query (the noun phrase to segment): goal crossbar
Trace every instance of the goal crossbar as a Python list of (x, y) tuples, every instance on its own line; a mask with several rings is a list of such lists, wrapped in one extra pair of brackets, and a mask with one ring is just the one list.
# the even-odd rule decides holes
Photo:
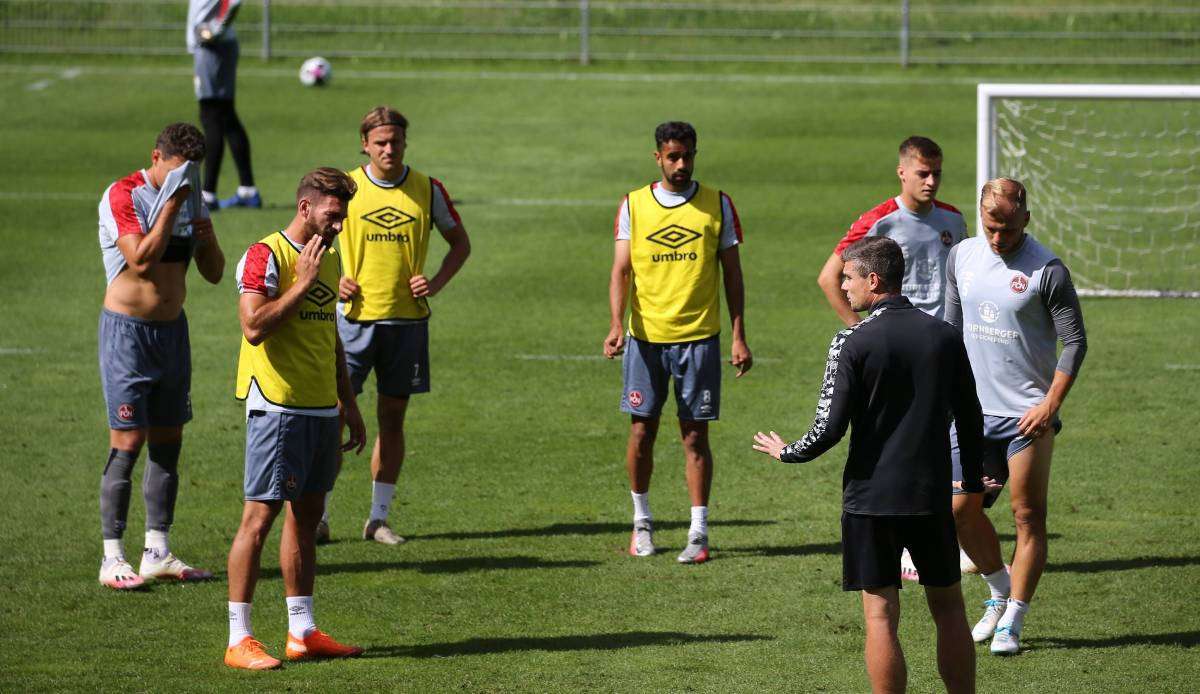
[[(985, 182), (996, 176), (997, 149), (995, 104), (1002, 99), (1107, 100), (1200, 100), (1200, 85), (1174, 84), (1035, 84), (1013, 83), (980, 83), (977, 87), (977, 137), (976, 196)], [(1080, 294), (1095, 296), (1112, 296), (1177, 297), (1200, 298), (1200, 291), (1164, 291), (1149, 289), (1131, 289), (1115, 290), (1101, 289), (1081, 289)], [(976, 204), (976, 229), (983, 230)]]

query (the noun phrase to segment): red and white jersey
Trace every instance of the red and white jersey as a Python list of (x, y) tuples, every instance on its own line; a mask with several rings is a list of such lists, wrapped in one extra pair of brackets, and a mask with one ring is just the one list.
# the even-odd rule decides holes
[(192, 219), (209, 217), (208, 210), (200, 200), (198, 183), (199, 165), (195, 162), (187, 162), (170, 173), (160, 189), (152, 186), (144, 169), (134, 172), (113, 183), (105, 190), (98, 207), (99, 227), (98, 234), (108, 285), (127, 265), (124, 256), (116, 244), (118, 237), (134, 234), (146, 234), (153, 226), (163, 205), (182, 186), (191, 185), (193, 193), (187, 196), (178, 214), (165, 251), (159, 262), (189, 262), (193, 250)]
[(861, 216), (853, 224), (833, 251), (839, 255), (850, 245), (866, 236), (882, 236), (890, 238), (899, 244), (904, 255), (905, 267), (902, 292), (914, 306), (935, 317), (943, 318), (946, 269), (946, 259), (951, 247), (966, 238), (966, 225), (962, 214), (951, 205), (935, 200), (933, 208), (926, 214), (920, 215), (910, 210), (896, 197), (883, 202)]

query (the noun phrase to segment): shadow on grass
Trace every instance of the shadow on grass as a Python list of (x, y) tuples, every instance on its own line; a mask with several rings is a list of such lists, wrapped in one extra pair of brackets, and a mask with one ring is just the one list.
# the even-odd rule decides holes
[(817, 554), (840, 555), (843, 548), (839, 542), (815, 543), (796, 545), (776, 545), (732, 547), (724, 550), (723, 554), (735, 556), (758, 556), (771, 557), (804, 556)]
[[(318, 561), (317, 573), (321, 576), (340, 573), (366, 573), (393, 570), (409, 570), (427, 574), (453, 574), (497, 570), (535, 569), (586, 568), (598, 565), (600, 562), (584, 560), (556, 561), (527, 556), (506, 556), (502, 557), (467, 557), (419, 561), (370, 561), (337, 563)], [(261, 574), (262, 578), (277, 578), (281, 576), (278, 567), (263, 568)]]
[[(1016, 540), (1016, 535), (1013, 533), (998, 533), (998, 539), (1003, 542), (1012, 542)], [(1049, 532), (1051, 533), (1047, 533), (1047, 539), (1058, 539), (1062, 537), (1060, 533)]]
[(1029, 639), (1027, 643), (1030, 647), (1053, 649), (1107, 648), (1144, 645), (1151, 646), (1170, 646), (1186, 648), (1194, 648), (1200, 646), (1200, 631), (1191, 631), (1157, 634), (1134, 634), (1102, 638), (1082, 638), (1078, 639), (1047, 637)]
[(574, 635), (550, 637), (476, 638), (463, 641), (415, 646), (387, 646), (368, 649), (363, 657), (370, 658), (400, 657), (419, 658), (432, 658), (532, 651), (558, 651), (615, 650), (660, 645), (681, 645), (701, 643), (725, 643), (749, 641), (773, 640), (773, 637), (750, 634), (690, 634), (679, 632), (639, 632)]
[(1097, 573), (1146, 568), (1169, 567), (1200, 565), (1200, 557), (1155, 557), (1148, 556), (1142, 557), (1073, 562), (1049, 563), (1046, 568), (1046, 572)]
[[(626, 522), (596, 522), (594, 523), (559, 523), (536, 528), (520, 528), (490, 531), (466, 531), (437, 533), (422, 535), (406, 534), (409, 539), (423, 539), (428, 540), (441, 539), (458, 540), (556, 536), (569, 535), (597, 535), (613, 533), (628, 533), (632, 524)], [(777, 521), (767, 520), (734, 519), (709, 522), (711, 527), (750, 527), (774, 525)], [(654, 521), (655, 531), (683, 529), (689, 527), (689, 521)]]

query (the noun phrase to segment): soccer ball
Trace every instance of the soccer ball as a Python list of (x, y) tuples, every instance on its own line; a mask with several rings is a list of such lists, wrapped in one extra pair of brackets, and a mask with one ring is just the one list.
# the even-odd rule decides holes
[(329, 83), (332, 77), (332, 69), (330, 63), (325, 59), (321, 57), (312, 57), (305, 61), (302, 65), (299, 71), (299, 78), (301, 83), (306, 86), (323, 86)]

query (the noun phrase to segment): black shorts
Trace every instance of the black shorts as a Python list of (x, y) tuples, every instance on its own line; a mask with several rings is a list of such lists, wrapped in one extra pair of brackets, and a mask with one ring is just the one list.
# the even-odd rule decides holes
[(922, 586), (947, 587), (960, 582), (959, 549), (953, 517), (949, 514), (918, 516), (867, 516), (844, 512), (842, 516), (843, 590), (853, 591), (891, 586), (901, 587), (900, 558), (903, 549), (907, 548), (918, 571)]

